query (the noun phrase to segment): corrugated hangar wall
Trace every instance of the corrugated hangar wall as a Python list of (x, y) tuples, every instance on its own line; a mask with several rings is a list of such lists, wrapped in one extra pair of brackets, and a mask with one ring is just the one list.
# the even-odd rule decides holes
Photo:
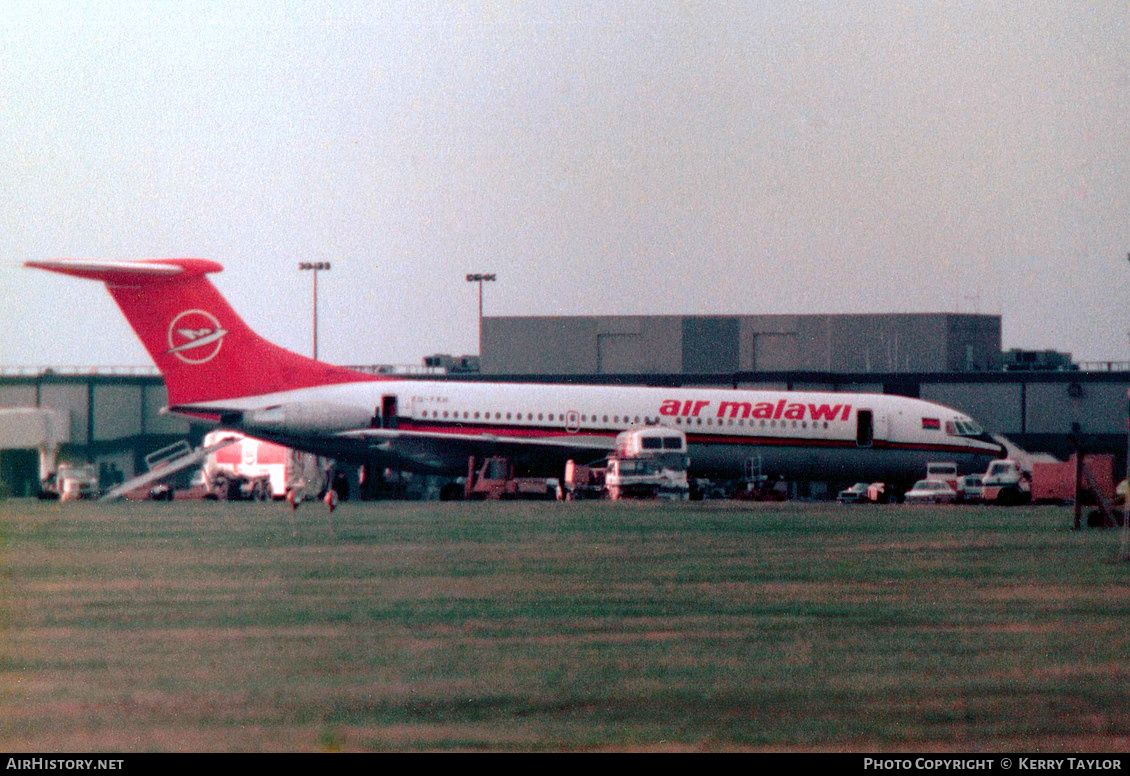
[(1085, 435), (1114, 435), (1125, 448), (1130, 376), (1124, 373), (1092, 373), (1076, 372), (1047, 375), (1016, 373), (1009, 375), (1009, 381), (980, 382), (976, 381), (945, 382), (944, 375), (921, 381), (920, 394), (922, 398), (969, 412), (990, 429), (1013, 435), (1069, 435), (1076, 431)]
[(483, 319), (482, 373), (487, 374), (713, 374), (739, 371), (930, 372), (992, 371), (1001, 368), (1000, 316), (958, 314), (897, 314), (891, 315), (618, 316), (490, 317)]
[[(26, 407), (56, 409), (68, 417), (70, 442), (61, 447), (59, 461), (93, 462), (105, 479), (120, 480), (142, 472), (144, 456), (174, 441), (188, 437), (196, 440), (203, 433), (184, 417), (160, 413), (167, 402), (165, 386), (159, 377), (109, 374), (76, 375), (45, 372), (35, 376), (0, 376), (0, 408)], [(4, 451), (2, 487), (8, 492), (23, 496), (38, 483), (38, 467), (35, 459), (16, 451)]]
[(687, 374), (735, 371), (741, 370), (740, 353), (740, 319), (731, 317), (688, 317), (682, 319), (682, 372)]

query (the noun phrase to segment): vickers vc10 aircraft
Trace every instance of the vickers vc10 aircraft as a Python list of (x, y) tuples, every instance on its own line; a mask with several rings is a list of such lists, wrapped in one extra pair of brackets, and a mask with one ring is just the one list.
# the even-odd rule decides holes
[(525, 472), (559, 477), (568, 458), (587, 463), (612, 451), (617, 433), (640, 424), (663, 424), (687, 434), (693, 476), (741, 479), (752, 460), (763, 474), (791, 480), (860, 480), (908, 483), (924, 476), (927, 461), (955, 461), (962, 472), (985, 471), (988, 461), (1002, 456), (1002, 450), (973, 419), (953, 409), (918, 399), (889, 395), (831, 392), (568, 385), (407, 379), (365, 373), (317, 361), (276, 346), (252, 332), (205, 275), (223, 270), (220, 264), (205, 259), (176, 258), (137, 261), (59, 260), (28, 262), (27, 266), (103, 281), (164, 377), (171, 412), (211, 419), (252, 436), (342, 461), (412, 472), (465, 475), (469, 456), (506, 455)]

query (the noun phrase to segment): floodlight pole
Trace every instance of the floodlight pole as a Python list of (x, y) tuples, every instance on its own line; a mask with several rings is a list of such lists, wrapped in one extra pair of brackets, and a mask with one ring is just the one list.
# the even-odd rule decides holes
[(478, 315), (479, 321), (478, 326), (479, 330), (478, 335), (478, 354), (481, 360), (482, 352), (482, 332), (483, 310), (483, 282), (491, 282), (496, 280), (496, 274), (492, 273), (487, 274), (483, 273), (470, 273), (466, 275), (466, 282), (477, 282), (479, 287), (478, 290)]
[(313, 271), (313, 357), (316, 361), (318, 357), (318, 325), (317, 320), (318, 298), (318, 270), (329, 271), (332, 265), (328, 262), (303, 262), (298, 265), (299, 271)]
[[(1128, 416), (1127, 425), (1127, 449), (1126, 480), (1127, 488), (1123, 496), (1123, 508), (1121, 538), (1119, 556), (1120, 561), (1130, 561), (1130, 390), (1128, 390), (1127, 399)], [(1126, 257), (1130, 262), (1130, 252)]]
[(1127, 492), (1123, 494), (1123, 507), (1121, 541), (1119, 559), (1123, 561), (1130, 561), (1130, 552), (1128, 552), (1128, 540), (1130, 540), (1130, 508), (1130, 391), (1128, 391), (1127, 459), (1126, 476)]

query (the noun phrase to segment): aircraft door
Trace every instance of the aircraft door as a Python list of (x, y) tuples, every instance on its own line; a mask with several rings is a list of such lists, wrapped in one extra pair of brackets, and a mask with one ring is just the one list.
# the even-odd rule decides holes
[(381, 423), (381, 428), (392, 429), (398, 428), (398, 403), (396, 395), (383, 395), (380, 411)]
[(871, 447), (874, 439), (874, 418), (872, 410), (866, 409), (858, 409), (857, 414), (856, 443), (858, 447)]
[(565, 416), (565, 427), (567, 432), (571, 434), (577, 434), (580, 430), (580, 414), (576, 411), (568, 411)]
[(862, 408), (857, 411), (856, 422), (856, 447), (866, 448), (871, 447), (876, 440), (888, 440), (890, 436), (890, 419), (888, 415), (877, 414), (871, 409)]

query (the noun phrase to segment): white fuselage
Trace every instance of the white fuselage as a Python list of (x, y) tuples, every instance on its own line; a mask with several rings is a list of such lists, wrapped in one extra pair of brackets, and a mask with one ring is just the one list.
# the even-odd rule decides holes
[[(692, 475), (740, 478), (753, 465), (763, 474), (798, 480), (913, 480), (922, 477), (927, 461), (954, 460), (961, 471), (983, 471), (989, 460), (1000, 456), (1000, 449), (966, 415), (940, 405), (906, 397), (878, 394), (407, 380), (383, 380), (316, 387), (215, 403), (227, 410), (225, 422), (249, 433), (322, 455), (414, 471), (454, 474), (466, 473), (468, 455), (509, 454), (524, 470), (560, 474), (566, 460), (598, 459), (613, 447), (617, 433), (639, 424), (663, 424), (687, 434)], [(208, 412), (211, 402), (193, 405), (192, 411)]]

